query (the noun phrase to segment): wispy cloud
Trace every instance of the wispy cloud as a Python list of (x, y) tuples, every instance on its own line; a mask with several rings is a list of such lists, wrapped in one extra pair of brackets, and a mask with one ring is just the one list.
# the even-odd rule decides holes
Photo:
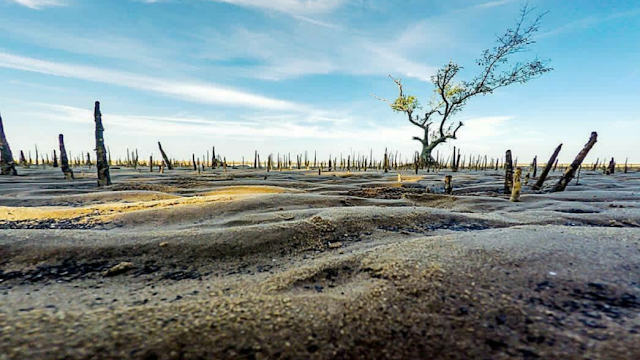
[(66, 2), (59, 0), (9, 0), (16, 3), (29, 8), (36, 10), (40, 10), (47, 7), (62, 6), (66, 5)]
[(549, 37), (565, 33), (584, 29), (588, 29), (596, 25), (607, 22), (621, 19), (637, 17), (640, 16), (640, 7), (626, 11), (617, 12), (602, 16), (591, 16), (569, 22), (561, 26), (549, 31), (540, 34), (536, 37), (541, 38)]
[(325, 13), (329, 12), (337, 8), (346, 2), (346, 0), (267, 0), (210, 0), (240, 6), (281, 12), (293, 15), (305, 15)]
[(350, 34), (343, 34), (338, 42), (330, 34), (319, 30), (308, 32), (288, 32), (276, 30), (264, 31), (256, 31), (245, 28), (237, 28), (228, 32), (210, 29), (198, 34), (197, 38), (201, 43), (199, 57), (221, 63), (227, 63), (239, 59), (251, 59), (252, 65), (243, 65), (241, 75), (266, 80), (277, 81), (312, 75), (340, 74), (355, 75), (378, 75), (385, 76), (391, 73), (401, 76), (427, 81), (434, 72), (434, 68), (412, 59), (417, 46), (422, 46), (429, 35), (422, 34), (421, 41), (417, 41), (408, 47), (409, 39), (405, 41), (395, 36), (376, 39), (365, 36)]
[(72, 78), (115, 85), (167, 95), (195, 102), (277, 110), (300, 110), (304, 106), (287, 101), (267, 97), (211, 84), (161, 79), (107, 69), (80, 65), (54, 62), (19, 56), (0, 52), (0, 67), (8, 68), (56, 76)]
[(509, 3), (513, 3), (515, 1), (513, 0), (496, 0), (494, 1), (490, 1), (473, 6), (473, 8), (482, 9), (495, 7), (504, 5)]

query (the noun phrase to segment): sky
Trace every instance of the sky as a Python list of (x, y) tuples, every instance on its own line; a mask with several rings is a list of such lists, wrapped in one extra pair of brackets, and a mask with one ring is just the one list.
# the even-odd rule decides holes
[[(351, 154), (382, 156), (385, 148), (410, 158), (421, 147), (412, 137), (422, 135), (421, 130), (372, 96), (395, 99), (398, 90), (388, 75), (402, 79), (405, 90), (427, 104), (433, 90), (430, 77), (451, 59), (464, 67), (460, 80), (469, 79), (481, 70), (474, 63), (484, 49), (494, 46), (496, 35), (513, 26), (523, 2), (515, 0), (43, 0), (0, 0), (0, 111), (12, 151), (51, 151), (57, 147), (57, 134), (65, 133), (66, 147), (73, 156), (94, 149), (93, 103), (101, 101), (106, 142), (114, 158), (124, 157), (127, 149), (138, 149), (140, 157), (159, 156), (156, 143), (160, 140), (171, 157), (185, 159), (204, 155), (212, 148), (229, 159), (252, 159), (255, 149), (262, 154), (317, 152), (319, 158)], [(571, 161), (595, 130), (600, 140), (587, 160), (614, 156), (618, 162), (640, 162), (640, 1), (532, 0), (528, 3), (540, 12), (547, 12), (532, 49), (513, 60), (535, 57), (550, 58), (554, 71), (530, 82), (500, 89), (491, 95), (473, 98), (455, 120), (465, 122), (456, 139), (436, 148), (442, 154), (449, 154), (454, 145), (465, 155), (500, 157), (510, 148), (522, 164), (537, 156), (544, 163), (558, 144), (564, 143), (560, 161)]]

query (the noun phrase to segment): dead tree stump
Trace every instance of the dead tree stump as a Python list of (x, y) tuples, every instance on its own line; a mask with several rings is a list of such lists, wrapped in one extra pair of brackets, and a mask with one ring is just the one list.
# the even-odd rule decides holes
[(64, 138), (63, 134), (59, 134), (59, 138), (60, 156), (61, 168), (66, 180), (73, 180), (74, 178), (74, 174), (72, 169), (70, 168), (66, 150), (64, 142)]
[(5, 135), (3, 124), (1, 116), (0, 117), (0, 174), (3, 175), (17, 176), (18, 174), (13, 156)]
[(29, 163), (28, 163), (23, 151), (21, 149), (20, 153), (19, 164), (24, 168), (29, 168)]
[(164, 151), (160, 142), (158, 142), (159, 149), (163, 158), (165, 165), (169, 170), (173, 170), (173, 167), (168, 157)]
[(537, 182), (532, 187), (533, 190), (539, 190), (542, 188), (545, 181), (549, 173), (554, 166), (557, 160), (557, 158), (562, 148), (562, 144), (560, 144), (555, 150), (549, 161), (547, 163)]
[(95, 130), (96, 150), (96, 155), (97, 153), (96, 161), (98, 180), (98, 186), (108, 186), (112, 184), (110, 177), (109, 164), (107, 158), (107, 153), (104, 142), (104, 129), (102, 121), (102, 115), (100, 109), (100, 102), (96, 101), (94, 111)]
[(453, 190), (452, 177), (451, 175), (446, 175), (444, 179), (444, 190), (445, 194), (451, 195)]
[(506, 151), (505, 164), (505, 176), (504, 193), (507, 194), (511, 194), (511, 193), (513, 186), (513, 165), (511, 149)]
[(513, 176), (513, 187), (511, 193), (510, 201), (513, 202), (518, 202), (520, 197), (521, 191), (521, 186), (522, 168), (518, 167), (515, 171), (515, 172)]
[(573, 178), (576, 172), (581, 165), (585, 158), (593, 147), (597, 141), (597, 132), (592, 132), (589, 140), (585, 146), (580, 152), (568, 168), (555, 186), (552, 190), (552, 192), (560, 192), (565, 190), (569, 183)]
[(614, 158), (611, 158), (611, 160), (609, 163), (607, 170), (607, 175), (610, 175), (615, 173), (616, 164)]

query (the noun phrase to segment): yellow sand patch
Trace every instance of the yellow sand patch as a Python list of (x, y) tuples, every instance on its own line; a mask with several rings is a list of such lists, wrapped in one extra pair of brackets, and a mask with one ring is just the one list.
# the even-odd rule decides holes
[(297, 190), (281, 188), (282, 187), (268, 186), (232, 186), (218, 189), (204, 194), (205, 196), (224, 195), (233, 195), (237, 196), (248, 195), (252, 195), (269, 194), (291, 192), (298, 192)]
[(130, 203), (112, 203), (95, 205), (83, 207), (37, 207), (0, 207), (0, 221), (33, 221), (74, 219), (83, 218), (81, 222), (100, 221), (108, 221), (120, 214), (144, 210), (164, 208), (179, 206), (217, 202), (224, 202), (252, 196), (274, 193), (281, 193), (293, 190), (264, 186), (241, 186), (221, 189), (202, 196), (184, 198), (148, 201), (141, 201)]

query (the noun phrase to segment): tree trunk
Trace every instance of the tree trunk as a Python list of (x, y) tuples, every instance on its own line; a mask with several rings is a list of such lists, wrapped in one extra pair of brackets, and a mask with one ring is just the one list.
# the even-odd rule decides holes
[(164, 151), (160, 142), (158, 142), (159, 149), (160, 151), (166, 166), (169, 170), (173, 170), (173, 167), (169, 159)]
[(111, 185), (109, 166), (107, 158), (107, 154), (104, 142), (104, 129), (102, 121), (102, 115), (100, 109), (100, 103), (96, 100), (94, 112), (95, 128), (96, 154), (97, 154), (96, 162), (98, 179), (98, 187), (107, 186)]
[(561, 143), (555, 150), (553, 154), (545, 166), (545, 167), (540, 177), (536, 183), (532, 187), (533, 190), (539, 190), (542, 188), (545, 181), (549, 173), (553, 167), (560, 152), (562, 147)]
[(551, 191), (556, 192), (564, 191), (580, 166), (589, 152), (597, 141), (597, 132), (592, 132), (590, 139), (585, 146), (577, 156), (561, 178)]
[(16, 169), (14, 159), (9, 145), (6, 138), (5, 134), (2, 119), (0, 115), (0, 175), (8, 175), (17, 176), (18, 174)]
[(61, 168), (66, 180), (73, 180), (74, 178), (74, 174), (72, 169), (70, 168), (64, 142), (64, 138), (63, 134), (59, 134), (59, 138), (60, 156)]
[(511, 150), (507, 150), (506, 152), (505, 169), (505, 178), (504, 193), (507, 194), (511, 194), (513, 186), (513, 168), (512, 155)]

